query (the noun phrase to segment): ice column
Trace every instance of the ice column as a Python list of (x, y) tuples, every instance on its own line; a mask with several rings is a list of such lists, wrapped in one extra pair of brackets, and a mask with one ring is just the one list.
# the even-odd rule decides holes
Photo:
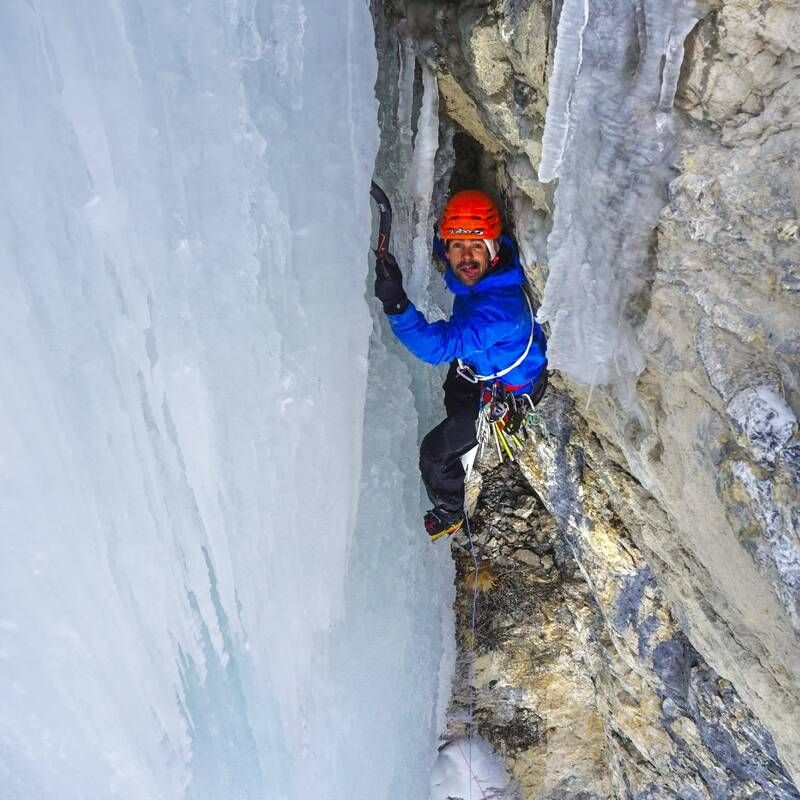
[(195, 3), (122, 0), (112, 3), (5, 3), (0, 13), (0, 401), (0, 794), (3, 800), (113, 798), (124, 800), (222, 800), (416, 796), (427, 783), (443, 625), (425, 542), (401, 524), (409, 507), (418, 526), (419, 485), (409, 418), (389, 415), (412, 402), (398, 387), (398, 363), (376, 359), (368, 391), (367, 368), (372, 323), (364, 296), (371, 222), (368, 189), (377, 147), (374, 33), (367, 0)]
[(549, 363), (581, 384), (604, 384), (635, 376), (643, 369), (643, 359), (635, 338), (636, 297), (645, 289), (649, 241), (662, 206), (672, 153), (673, 132), (672, 107), (686, 36), (698, 19), (692, 0), (565, 0), (559, 22), (539, 176), (544, 183), (558, 178), (553, 225), (548, 242), (549, 276), (538, 317), (551, 325)]

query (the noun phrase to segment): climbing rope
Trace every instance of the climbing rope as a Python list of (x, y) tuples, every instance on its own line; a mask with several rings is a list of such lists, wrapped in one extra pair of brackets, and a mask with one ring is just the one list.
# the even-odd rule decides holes
[[(465, 529), (467, 534), (471, 556), (474, 568), (472, 594), (471, 625), (471, 649), (474, 653), (476, 638), (478, 591), (479, 564), (471, 531), (467, 506), (465, 501), (464, 513)], [(468, 769), (470, 777), (468, 781), (469, 789), (469, 800), (472, 800), (472, 782), (471, 777), (474, 773), (472, 767), (472, 734), (475, 699), (474, 674), (474, 657), (470, 657), (469, 670), (469, 696), (468, 721)], [(485, 798), (485, 793), (481, 790)]]
[[(472, 769), (471, 760), (471, 747), (469, 749), (469, 757), (465, 756), (460, 743), (456, 742), (459, 751), (462, 757), (468, 765), (468, 771), (471, 779), (468, 784), (469, 790), (469, 800), (471, 800), (472, 781), (473, 779), (481, 792), (481, 800), (490, 800), (483, 787), (479, 778)], [(471, 745), (471, 738), (469, 741)]]
[[(518, 434), (524, 438), (531, 436), (535, 427), (540, 427), (547, 438), (548, 434), (544, 418), (535, 409), (535, 404), (530, 394), (515, 395), (494, 383), (490, 389), (485, 389), (476, 425), (477, 444), (473, 451), (467, 475), (471, 470), (476, 451), (482, 459), (486, 443), (492, 438), (501, 464), (505, 458), (516, 460), (517, 456), (525, 447)], [(467, 536), (473, 569), (471, 621), (470, 626), (472, 639), (471, 658), (469, 668), (469, 699), (467, 729), (468, 734), (468, 752), (465, 756), (459, 744), (459, 749), (468, 766), (469, 778), (469, 800), (472, 800), (472, 778), (479, 788), (483, 799), (489, 800), (472, 768), (472, 746), (475, 699), (474, 650), (477, 637), (477, 622), (479, 565), (489, 538), (488, 525), (478, 553), (472, 535), (466, 499), (464, 509), (464, 526)]]

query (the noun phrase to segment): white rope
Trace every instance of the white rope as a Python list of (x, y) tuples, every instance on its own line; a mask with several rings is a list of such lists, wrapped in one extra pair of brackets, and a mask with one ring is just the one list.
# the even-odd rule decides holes
[[(476, 641), (476, 632), (479, 566), (470, 527), (466, 504), (464, 510), (465, 528), (467, 533), (470, 551), (474, 567), (473, 582), (472, 610), (471, 615), (472, 648), (474, 652)], [(475, 689), (474, 684), (475, 680), (474, 671), (474, 653), (470, 661), (469, 674), (470, 685), (469, 690), (470, 699), (468, 715), (468, 764), (470, 775), (469, 782), (469, 796), (470, 800), (472, 796), (472, 736)]]
[[(526, 291), (523, 288), (523, 293), (529, 308), (531, 323), (531, 329), (529, 338), (526, 348), (519, 358), (512, 364), (508, 367), (496, 373), (488, 375), (476, 375), (473, 370), (460, 359), (458, 359), (459, 369), (459, 374), (466, 379), (474, 383), (495, 379), (505, 375), (523, 363), (529, 353), (535, 337), (535, 317), (531, 302)], [(472, 374), (470, 378), (464, 373), (468, 371)]]

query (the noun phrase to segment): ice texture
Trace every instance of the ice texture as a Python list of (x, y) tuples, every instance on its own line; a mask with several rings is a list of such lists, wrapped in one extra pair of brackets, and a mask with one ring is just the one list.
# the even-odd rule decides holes
[(584, 385), (606, 384), (632, 378), (645, 365), (635, 335), (638, 299), (645, 290), (649, 244), (663, 201), (672, 155), (673, 131), (672, 106), (683, 55), (683, 41), (698, 18), (693, 0), (565, 0), (558, 25), (554, 69), (550, 84), (539, 179), (546, 183), (558, 177), (552, 230), (548, 240), (549, 275), (538, 317), (552, 326), (548, 354), (550, 364)]
[(420, 533), (415, 414), (406, 366), (379, 342), (365, 297), (371, 220), (368, 191), (377, 145), (374, 33), (367, 0), (197, 3), (47, 1), (5, 4), (0, 12), (0, 361), (0, 796), (5, 800), (179, 800), (420, 797), (427, 792), (442, 695), (441, 654), (449, 645), (448, 610), (452, 567), (446, 550), (434, 555)]

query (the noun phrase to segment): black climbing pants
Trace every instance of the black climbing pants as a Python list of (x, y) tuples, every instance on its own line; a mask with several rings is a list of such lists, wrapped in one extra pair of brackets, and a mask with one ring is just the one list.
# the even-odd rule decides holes
[(460, 458), (477, 444), (475, 425), (480, 406), (481, 388), (476, 384), (472, 384), (459, 376), (456, 371), (458, 365), (455, 360), (450, 366), (443, 388), (445, 393), (444, 400), (447, 418), (429, 432), (422, 441), (420, 451), (420, 471), (429, 497), (434, 506), (449, 512), (460, 512), (464, 504), (464, 485), (465, 473)]

